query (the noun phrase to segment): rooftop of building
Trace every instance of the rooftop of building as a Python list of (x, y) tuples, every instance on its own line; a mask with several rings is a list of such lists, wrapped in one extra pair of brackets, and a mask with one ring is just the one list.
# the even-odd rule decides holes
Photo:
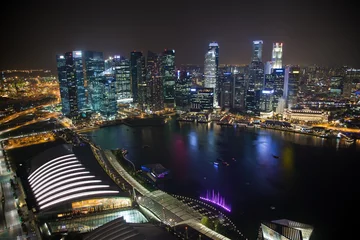
[(30, 161), (29, 175), (23, 188), (27, 189), (27, 197), (37, 211), (44, 211), (67, 203), (94, 198), (111, 197), (129, 197), (128, 193), (123, 192), (111, 179), (97, 161), (89, 145), (75, 146), (67, 144), (62, 144), (47, 150), (32, 158)]

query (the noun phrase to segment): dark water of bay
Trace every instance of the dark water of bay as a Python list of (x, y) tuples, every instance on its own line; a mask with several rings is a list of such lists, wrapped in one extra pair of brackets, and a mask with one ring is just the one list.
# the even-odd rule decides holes
[[(159, 163), (171, 170), (173, 179), (166, 184), (165, 188), (168, 192), (195, 198), (205, 194), (207, 190), (219, 191), (233, 209), (229, 216), (249, 239), (255, 239), (261, 220), (272, 220), (284, 218), (313, 225), (315, 229), (311, 240), (332, 239), (333, 234), (341, 230), (337, 221), (346, 218), (353, 208), (354, 198), (358, 188), (357, 179), (360, 157), (360, 146), (359, 142), (349, 146), (338, 140), (327, 140), (310, 136), (273, 130), (237, 128), (233, 127), (222, 127), (212, 123), (206, 124), (187, 123), (177, 122), (173, 119), (164, 126), (160, 127), (138, 127), (134, 128), (124, 125), (102, 128), (86, 134), (97, 144), (105, 149), (126, 148), (129, 152), (128, 157), (139, 167), (144, 164)], [(215, 167), (213, 163), (217, 158), (221, 158), (230, 163), (229, 167), (223, 166)], [(274, 159), (273, 154), (280, 157)], [(142, 147), (149, 144), (149, 148)]]

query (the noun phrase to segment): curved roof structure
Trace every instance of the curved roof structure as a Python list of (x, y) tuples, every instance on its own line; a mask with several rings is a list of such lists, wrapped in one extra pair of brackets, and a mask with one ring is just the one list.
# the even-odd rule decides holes
[[(47, 158), (45, 163), (43, 160), (42, 164), (37, 166), (35, 170), (29, 175), (28, 180), (30, 187), (37, 205), (40, 210), (46, 209), (63, 203), (98, 197), (102, 197), (105, 195), (119, 196), (118, 188), (113, 185), (111, 180), (102, 178), (103, 179), (98, 178), (100, 174), (95, 174), (95, 171), (90, 170), (91, 165), (79, 160), (75, 153), (61, 151), (63, 153), (58, 153), (57, 157)], [(87, 161), (91, 161), (91, 159), (86, 159)], [(101, 168), (100, 165), (97, 166)], [(97, 170), (98, 172), (102, 170)]]

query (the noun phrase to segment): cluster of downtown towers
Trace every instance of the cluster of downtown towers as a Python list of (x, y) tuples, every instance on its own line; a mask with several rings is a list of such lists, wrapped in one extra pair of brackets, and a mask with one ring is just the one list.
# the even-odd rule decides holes
[(102, 52), (86, 51), (72, 51), (56, 57), (63, 114), (75, 119), (85, 113), (100, 113), (105, 119), (114, 119), (117, 114), (117, 107), (119, 102), (131, 102), (144, 111), (155, 112), (166, 109), (191, 110), (198, 111), (215, 109), (220, 107), (244, 110), (258, 117), (260, 112), (269, 113), (281, 111), (281, 108), (288, 107), (296, 104), (300, 71), (298, 67), (289, 67), (283, 68), (282, 61), (282, 43), (273, 43), (272, 60), (263, 64), (262, 59), (262, 41), (253, 41), (253, 48), (251, 62), (247, 67), (241, 68), (228, 66), (224, 68), (219, 68), (219, 45), (215, 42), (210, 43), (205, 56), (203, 73), (200, 80), (193, 81), (195, 69), (175, 68), (175, 50), (165, 50), (159, 54), (148, 51), (146, 58), (142, 52), (135, 51), (131, 52), (130, 59), (120, 56), (115, 56), (105, 60)]

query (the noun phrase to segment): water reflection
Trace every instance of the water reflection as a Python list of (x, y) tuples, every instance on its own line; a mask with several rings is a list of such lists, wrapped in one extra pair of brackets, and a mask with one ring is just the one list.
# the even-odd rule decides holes
[(288, 146), (284, 148), (281, 160), (282, 160), (282, 164), (283, 168), (287, 174), (291, 174), (293, 172), (294, 168), (294, 152), (292, 147)]

